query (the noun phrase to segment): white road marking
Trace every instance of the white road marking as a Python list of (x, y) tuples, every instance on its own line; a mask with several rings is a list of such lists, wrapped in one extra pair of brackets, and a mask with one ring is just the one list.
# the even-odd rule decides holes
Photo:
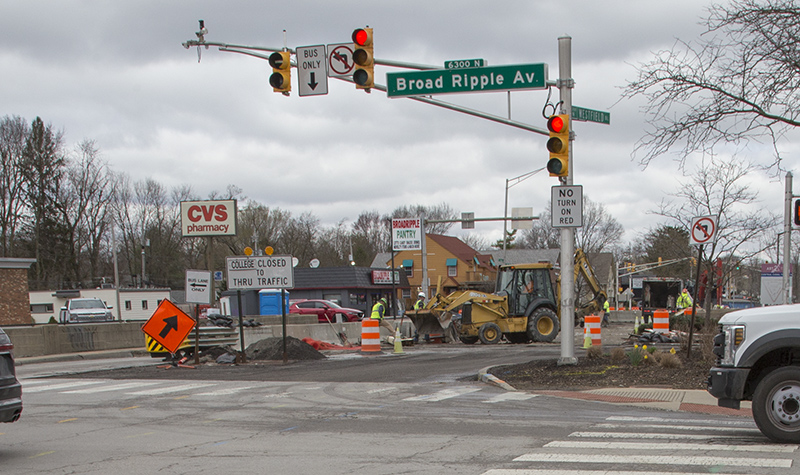
[(672, 418), (650, 417), (615, 416), (611, 416), (604, 419), (608, 421), (625, 422), (635, 422), (639, 423), (650, 422), (668, 423), (691, 424), (699, 424), (715, 426), (732, 426), (755, 427), (755, 423), (751, 420), (726, 420), (704, 419), (682, 419)]
[(90, 385), (103, 383), (105, 381), (88, 381), (84, 380), (82, 381), (78, 381), (59, 383), (52, 384), (25, 389), (23, 385), (23, 394), (27, 394), (41, 392), (46, 391), (57, 390)]
[(647, 424), (637, 424), (633, 425), (629, 424), (613, 424), (600, 423), (592, 426), (592, 428), (614, 429), (619, 428), (629, 429), (633, 428), (654, 429), (661, 430), (665, 429), (674, 430), (699, 431), (731, 432), (740, 433), (747, 433), (760, 434), (759, 430), (755, 428), (750, 428), (744, 427), (740, 428), (734, 427), (713, 427), (695, 426), (673, 425)]
[[(655, 455), (649, 455), (645, 458), (647, 464), (676, 466), (681, 465), (724, 466), (759, 467), (782, 468), (790, 468), (792, 464), (792, 459), (754, 458), (738, 458), (699, 456), (690, 456), (668, 455), (661, 456)], [(575, 454), (530, 453), (515, 458), (514, 461), (521, 462), (545, 462), (568, 463), (597, 463), (624, 464), (637, 463), (630, 455)]]
[(445, 389), (432, 394), (423, 395), (405, 398), (403, 401), (413, 401), (434, 402), (456, 397), (482, 390), (479, 388), (460, 388), (458, 389)]
[[(644, 439), (666, 439), (677, 440), (681, 439), (700, 440), (719, 439), (720, 435), (681, 434), (655, 433), (631, 432), (598, 432), (580, 431), (569, 434), (569, 437), (588, 438), (615, 438)], [(750, 436), (727, 435), (724, 437), (733, 439), (736, 438), (740, 439), (745, 438), (750, 439)]]
[(207, 392), (195, 394), (192, 396), (219, 396), (230, 395), (238, 393), (246, 390), (251, 389), (255, 386), (246, 386), (244, 387), (237, 387), (222, 389), (214, 391)]
[(187, 391), (204, 387), (215, 386), (217, 385), (215, 384), (193, 383), (191, 384), (186, 384), (168, 387), (160, 388), (155, 388), (153, 389), (127, 393), (125, 394), (138, 396), (145, 395), (159, 395), (172, 393), (176, 392)]
[(672, 442), (665, 446), (663, 442), (659, 443), (615, 442), (581, 441), (554, 441), (544, 445), (545, 448), (567, 448), (600, 449), (635, 450), (652, 451), (663, 451), (667, 449), (671, 451), (693, 450), (712, 451), (739, 451), (785, 453), (793, 453), (797, 448), (797, 446), (785, 445), (742, 445), (702, 444), (680, 443)]
[(61, 391), (61, 393), (70, 394), (92, 394), (96, 393), (130, 389), (144, 386), (148, 386), (160, 383), (156, 382), (140, 382), (131, 382), (98, 387), (88, 388), (76, 390), (65, 391)]
[(533, 394), (521, 392), (505, 392), (482, 402), (486, 403), (497, 403), (505, 401), (521, 401), (529, 399), (538, 396), (537, 394)]
[[(589, 470), (551, 470), (529, 469), (491, 469), (481, 475), (665, 475), (665, 472), (661, 471), (656, 472), (626, 471)], [(674, 475), (708, 475), (708, 471), (701, 473), (682, 473)], [(717, 473), (714, 475), (732, 475), (734, 474)]]

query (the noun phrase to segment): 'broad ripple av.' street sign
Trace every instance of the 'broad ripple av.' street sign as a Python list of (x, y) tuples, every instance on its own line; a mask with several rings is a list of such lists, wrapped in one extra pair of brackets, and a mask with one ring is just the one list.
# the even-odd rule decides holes
[(441, 69), (391, 73), (387, 73), (387, 97), (400, 97), (458, 93), (488, 92), (531, 89), (545, 89), (547, 85), (548, 66), (544, 63), (532, 64), (510, 65), (456, 69)]

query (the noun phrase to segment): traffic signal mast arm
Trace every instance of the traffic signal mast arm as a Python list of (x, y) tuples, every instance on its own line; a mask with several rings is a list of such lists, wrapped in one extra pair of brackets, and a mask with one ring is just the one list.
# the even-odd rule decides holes
[[(546, 129), (510, 119), (454, 104), (431, 97), (414, 96), (406, 98), (415, 101), (466, 114), (523, 130), (546, 136), (550, 134)], [(249, 50), (268, 52), (282, 52), (285, 48), (264, 47), (213, 42), (190, 40), (181, 44), (187, 49), (197, 46), (211, 46), (218, 47), (220, 51), (236, 53), (250, 56), (269, 61), (269, 55), (260, 54)], [(423, 70), (430, 70), (441, 69), (440, 67), (415, 63), (374, 58), (374, 63), (378, 65), (408, 69)], [(372, 88), (386, 93), (388, 87), (375, 83)], [(355, 83), (350, 77), (332, 77), (346, 82)], [(556, 86), (556, 81), (548, 81), (548, 86)], [(296, 52), (289, 47), (288, 51), (293, 54)], [(296, 68), (296, 61), (291, 65)]]
[[(689, 260), (694, 258), (691, 257), (687, 257), (681, 258), (672, 259), (660, 262), (659, 261), (641, 264), (635, 264), (636, 270), (619, 275), (619, 277), (624, 277), (648, 271), (654, 269), (678, 263), (684, 261)], [(630, 266), (620, 266), (619, 269), (627, 268)]]

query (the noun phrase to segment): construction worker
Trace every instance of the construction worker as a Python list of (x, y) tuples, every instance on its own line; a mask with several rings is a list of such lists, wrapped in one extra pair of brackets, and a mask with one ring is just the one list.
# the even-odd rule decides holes
[(608, 300), (607, 299), (604, 303), (603, 308), (604, 312), (602, 322), (602, 326), (607, 328), (610, 324), (610, 318), (609, 320), (610, 312), (610, 304)]
[(395, 329), (388, 321), (384, 319), (386, 313), (386, 309), (388, 305), (386, 297), (381, 297), (372, 308), (371, 316), (370, 318), (380, 320), (380, 326), (387, 328), (392, 336), (395, 334)]
[(688, 292), (687, 288), (683, 288), (681, 295), (678, 298), (676, 304), (677, 308), (679, 312), (683, 310), (692, 306), (693, 302), (691, 297)]
[(420, 310), (424, 308), (425, 306), (425, 296), (424, 292), (419, 292), (417, 301), (415, 302), (414, 306), (414, 310)]

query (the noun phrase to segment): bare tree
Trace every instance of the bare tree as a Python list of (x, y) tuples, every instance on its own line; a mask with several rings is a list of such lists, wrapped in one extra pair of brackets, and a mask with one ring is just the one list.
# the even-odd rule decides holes
[[(576, 246), (588, 253), (609, 252), (614, 246), (619, 244), (624, 230), (621, 225), (606, 209), (602, 203), (595, 202), (585, 196), (583, 202), (583, 227), (576, 228), (575, 237)], [(540, 214), (540, 219), (534, 220), (532, 229), (525, 231), (522, 236), (520, 247), (532, 249), (551, 249), (560, 247), (560, 232), (558, 228), (553, 228), (551, 224), (550, 204)]]
[(425, 225), (425, 233), (444, 234), (448, 232), (454, 223), (450, 222), (437, 223), (429, 222), (429, 220), (455, 220), (458, 216), (447, 203), (442, 203), (434, 206), (426, 206), (418, 204), (411, 206), (402, 206), (395, 209), (390, 216), (392, 218), (414, 218), (424, 216), (426, 220)]
[(800, 56), (798, 52), (800, 29), (800, 9), (795, 0), (733, 0), (726, 4), (714, 4), (709, 9), (709, 16), (702, 22), (708, 30), (697, 44), (678, 40), (672, 49), (655, 53), (653, 61), (638, 65), (638, 78), (628, 83), (622, 97), (632, 98), (640, 95), (648, 101), (644, 108), (650, 128), (637, 146), (633, 155), (640, 154), (640, 162), (645, 165), (655, 158), (672, 150), (679, 153), (681, 167), (689, 155), (698, 152), (709, 155), (719, 143), (745, 145), (751, 141), (771, 143), (775, 158), (761, 166), (780, 166), (781, 158), (778, 143), (787, 133), (800, 125), (800, 108), (798, 102), (800, 83)]
[(24, 119), (18, 116), (10, 117), (6, 116), (0, 122), (0, 241), (0, 255), (4, 257), (14, 256), (14, 241), (16, 237), (24, 205), (22, 194), (24, 187), (24, 180), (22, 164), (24, 147), (30, 130)]
[[(675, 201), (663, 201), (656, 213), (670, 219), (686, 230), (690, 229), (692, 218), (700, 216), (715, 216), (717, 220), (716, 241), (704, 249), (706, 267), (709, 276), (713, 277), (712, 264), (718, 258), (723, 260), (723, 281), (731, 269), (756, 256), (768, 248), (769, 244), (765, 242), (765, 237), (774, 232), (774, 227), (781, 221), (775, 214), (757, 206), (757, 193), (741, 180), (750, 173), (755, 172), (756, 167), (748, 163), (724, 160), (712, 157), (703, 161), (698, 167), (696, 173), (673, 194)], [(706, 292), (706, 306), (710, 305), (710, 292)], [(713, 282), (709, 281), (707, 288), (713, 288)]]

